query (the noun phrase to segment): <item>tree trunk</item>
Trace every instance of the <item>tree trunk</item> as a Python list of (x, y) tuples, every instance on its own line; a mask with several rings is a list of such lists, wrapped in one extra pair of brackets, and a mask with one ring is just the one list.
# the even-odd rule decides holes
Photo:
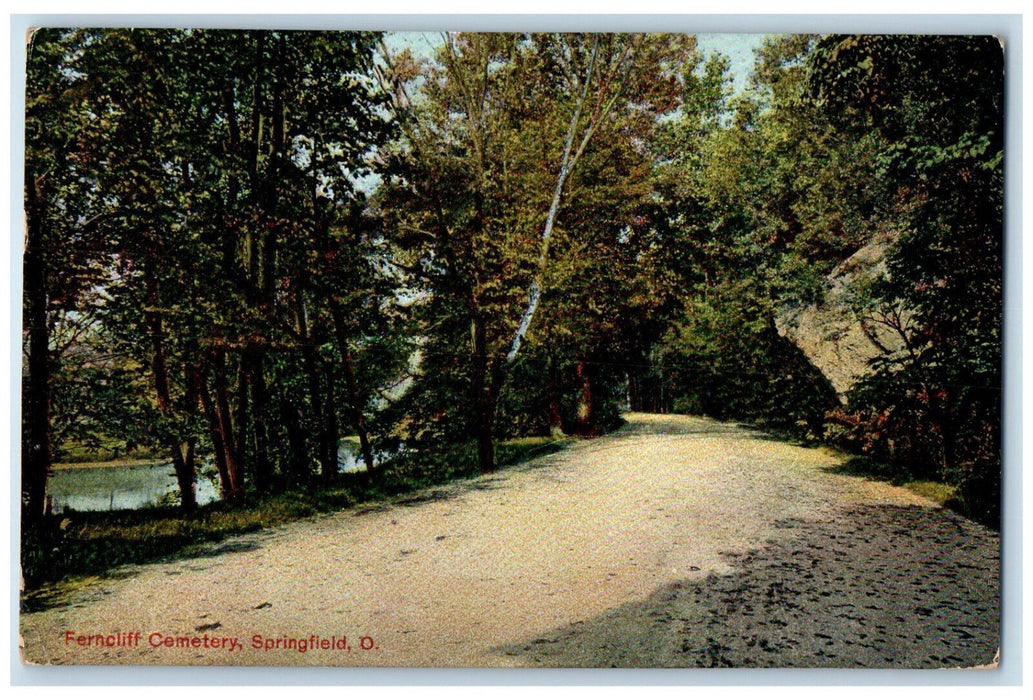
[[(152, 345), (152, 371), (159, 409), (170, 422), (174, 422), (176, 418), (171, 399), (164, 343), (163, 323), (159, 307), (157, 280), (153, 273), (153, 263), (148, 260), (145, 264), (146, 285), (148, 302), (145, 314)], [(167, 429), (165, 433), (165, 442), (170, 451), (178, 483), (180, 488), (181, 504), (184, 511), (191, 512), (196, 506), (194, 482), (193, 446), (191, 441), (186, 442), (187, 449), (184, 455), (183, 444), (176, 438), (173, 429)]]
[(284, 427), (287, 433), (288, 447), (290, 453), (289, 486), (297, 487), (309, 482), (312, 477), (309, 464), (305, 432), (301, 423), (302, 409), (290, 398), (283, 403), (281, 414)]
[(236, 457), (241, 468), (241, 477), (239, 485), (243, 490), (247, 479), (252, 477), (247, 473), (248, 455), (248, 440), (250, 413), (249, 391), (249, 383), (247, 365), (244, 351), (240, 355), (238, 367), (236, 419), (235, 430), (236, 450), (235, 448)]
[(173, 459), (176, 475), (181, 497), (181, 507), (185, 512), (190, 513), (197, 509), (195, 485), (195, 444), (192, 437), (182, 445), (173, 445)]
[(225, 436), (209, 389), (206, 384), (202, 384), (200, 391), (202, 407), (209, 425), (209, 432), (212, 440), (215, 464), (220, 478), (221, 492), (224, 500), (232, 500), (232, 488), (227, 459), (227, 451)]
[(215, 409), (220, 431), (223, 437), (225, 452), (225, 458), (229, 483), (229, 498), (236, 499), (243, 495), (244, 489), (244, 482), (243, 463), (240, 455), (236, 449), (228, 392), (226, 372), (225, 353), (222, 349), (217, 349), (215, 353), (214, 365)]
[(630, 411), (643, 411), (642, 389), (640, 385), (640, 381), (641, 371), (633, 369), (627, 373), (628, 381), (628, 403)]
[(30, 173), (26, 173), (27, 217), (27, 236), (24, 260), (24, 290), (26, 305), (25, 322), (27, 326), (29, 346), (28, 365), (28, 379), (23, 407), (23, 415), (28, 443), (23, 446), (21, 479), (23, 524), (27, 525), (41, 521), (45, 513), (46, 483), (51, 464), (50, 387), (49, 328), (47, 322), (47, 308), (48, 302), (42, 205), (37, 184)]
[(288, 146), (285, 141), (286, 117), (283, 93), (285, 89), (282, 73), (285, 69), (286, 53), (286, 35), (280, 34), (277, 50), (278, 58), (273, 67), (274, 72), (272, 102), (272, 131), (268, 163), (261, 202), (264, 222), (261, 250), (262, 254), (260, 283), (263, 304), (270, 309), (274, 301), (276, 277), (278, 237), (279, 194), (282, 166), (285, 152)]
[(941, 441), (941, 474), (937, 475), (942, 480), (951, 481), (957, 468), (955, 415), (952, 392), (947, 389), (943, 389), (938, 397), (930, 395), (930, 400), (934, 408), (933, 413), (933, 421)]
[(202, 406), (209, 424), (216, 464), (220, 478), (221, 492), (224, 500), (231, 501), (238, 499), (243, 493), (239, 462), (238, 464), (233, 445), (233, 433), (229, 418), (228, 400), (226, 396), (225, 377), (220, 375), (224, 368), (224, 364), (221, 359), (222, 350), (215, 352), (220, 359), (215, 364), (215, 380), (216, 394), (213, 398), (206, 382), (202, 380), (199, 389)]
[(563, 430), (562, 409), (562, 390), (560, 374), (556, 364), (555, 358), (550, 356), (548, 367), (548, 387), (547, 391), (548, 405), (548, 427), (551, 435), (561, 434)]
[(579, 433), (583, 435), (593, 435), (596, 431), (593, 394), (592, 390), (591, 373), (589, 369), (583, 362), (578, 362), (577, 367), (577, 375), (580, 381), (580, 391), (577, 408), (577, 428)]
[(273, 468), (269, 455), (268, 410), (269, 400), (267, 385), (264, 375), (264, 347), (251, 347), (248, 353), (248, 372), (252, 403), (252, 418), (254, 437), (254, 481), (256, 489), (262, 493), (269, 493), (272, 489)]
[[(269, 160), (265, 174), (259, 172), (259, 154), (263, 149), (262, 117), (265, 100), (260, 88), (265, 68), (265, 34), (261, 33), (258, 38), (253, 119), (258, 117), (253, 126), (254, 151), (252, 181), (252, 191), (257, 207), (258, 230), (249, 232), (248, 248), (251, 297), (245, 301), (253, 309), (257, 305), (262, 315), (266, 316), (272, 313), (275, 300), (276, 264), (276, 218), (278, 206), (279, 169), (284, 147), (284, 118), (282, 102), (282, 81), (274, 79), (273, 111), (273, 132), (268, 154)], [(255, 485), (261, 493), (272, 491), (273, 467), (269, 454), (269, 393), (264, 372), (267, 339), (250, 342), (246, 351), (248, 377), (251, 394), (255, 458), (254, 463)], [(281, 51), (284, 40), (281, 36)]]
[(576, 151), (572, 151), (582, 108), (586, 104), (595, 64), (598, 42), (597, 38), (593, 45), (589, 66), (583, 86), (569, 125), (557, 180), (552, 200), (540, 240), (538, 267), (529, 287), (527, 305), (511, 341), (510, 349), (506, 357), (507, 365), (515, 360), (525, 336), (533, 320), (541, 299), (543, 273), (547, 264), (549, 247), (552, 232), (558, 212), (566, 181), (592, 136), (599, 122), (593, 121), (588, 125)]
[(471, 323), (471, 337), (473, 361), (473, 376), (472, 387), (475, 412), (474, 425), (477, 443), (478, 463), (481, 472), (485, 474), (492, 472), (496, 469), (493, 430), (496, 395), (493, 385), (488, 379), (488, 365), (486, 331), (483, 319), (475, 316)]
[[(301, 290), (296, 294), (296, 315), (298, 334), (301, 340), (304, 369), (308, 382), (310, 407), (317, 424), (316, 434), (318, 458), (323, 480), (328, 483), (336, 477), (338, 469), (337, 452), (338, 433), (335, 415), (333, 378), (330, 373), (322, 371), (322, 364), (309, 333), (307, 307)], [(325, 375), (326, 391), (322, 389), (321, 375)]]
[(344, 368), (345, 372), (353, 425), (360, 442), (360, 452), (371, 480), (376, 476), (374, 459), (363, 409), (364, 404), (359, 388), (354, 359), (349, 343), (345, 340), (343, 351)]
[(481, 473), (486, 474), (494, 472), (496, 467), (493, 431), (493, 414), (494, 410), (489, 401), (487, 398), (478, 402), (476, 431), (478, 462)]
[(321, 466), (328, 482), (332, 481), (337, 478), (339, 467), (338, 461), (339, 435), (339, 428), (336, 410), (336, 390), (334, 380), (330, 371), (325, 371), (325, 377), (326, 381), (325, 404), (321, 412), (323, 424), (320, 434)]

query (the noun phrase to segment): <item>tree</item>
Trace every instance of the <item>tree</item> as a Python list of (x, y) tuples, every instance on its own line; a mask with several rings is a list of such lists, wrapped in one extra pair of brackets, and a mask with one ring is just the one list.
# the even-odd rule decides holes
[[(30, 141), (29, 167), (41, 170), (62, 151), (41, 139), (61, 133), (78, 144), (82, 155), (60, 172), (82, 192), (74, 202), (66, 192), (39, 197), (27, 190), (28, 210), (47, 210), (63, 228), (37, 247), (54, 256), (76, 227), (92, 235), (93, 281), (107, 298), (93, 310), (107, 337), (151, 385), (161, 438), (175, 465), (184, 509), (192, 509), (194, 472), (200, 451), (212, 449), (227, 498), (242, 495), (246, 476), (259, 491), (272, 490), (275, 479), (307, 479), (310, 449), (327, 479), (336, 474), (339, 427), (336, 384), (344, 374), (356, 429), (362, 434), (363, 389), (355, 376), (355, 326), (344, 321), (364, 304), (368, 281), (334, 271), (336, 254), (365, 256), (373, 248), (367, 237), (345, 245), (343, 228), (364, 201), (358, 183), (371, 172), (372, 150), (390, 134), (383, 99), (370, 79), (374, 35), (358, 33), (200, 31), (196, 30), (101, 30), (57, 33), (62, 45), (38, 56), (39, 83), (65, 84), (78, 101), (44, 112), (49, 103), (40, 98), (39, 117), (70, 122), (62, 133), (39, 127), (40, 141)], [(274, 446), (281, 423), (270, 413), (276, 405), (292, 428), (287, 453)], [(313, 271), (323, 267), (329, 284), (313, 283)], [(42, 418), (25, 422), (32, 430), (50, 421)], [(368, 441), (362, 436), (367, 464), (373, 466)], [(46, 375), (29, 367), (30, 383)], [(27, 288), (27, 305), (41, 296)], [(325, 348), (332, 335), (342, 349)]]
[[(750, 92), (725, 100), (720, 57), (711, 58), (684, 103), (697, 106), (670, 124), (669, 133), (657, 143), (660, 153), (649, 233), (651, 240), (643, 267), (649, 293), (653, 361), (644, 363), (648, 373), (636, 382), (653, 394), (640, 397), (641, 405), (690, 410), (772, 424), (813, 439), (822, 437), (824, 412), (839, 405), (828, 382), (785, 334), (783, 320), (789, 312), (822, 299), (829, 273), (873, 238), (883, 222), (870, 197), (874, 187), (866, 171), (877, 136), (841, 134), (808, 97), (805, 60), (817, 40), (811, 36), (770, 37), (758, 50)], [(669, 402), (658, 401), (661, 389)]]
[[(399, 161), (391, 191), (385, 195), (384, 209), (395, 209), (404, 196), (410, 212), (395, 224), (400, 234), (397, 240), (411, 274), (421, 280), (429, 298), (419, 314), (426, 313), (427, 355), (442, 357), (451, 379), (441, 395), (465, 395), (460, 405), (470, 408), (460, 419), (475, 437), (482, 471), (494, 469), (495, 419), (501, 393), (525, 342), (531, 338), (548, 277), (553, 273), (553, 249), (564, 218), (577, 208), (567, 196), (601, 134), (632, 144), (654, 125), (659, 115), (675, 110), (688, 38), (653, 35), (447, 35), (437, 64), (423, 70), (422, 102), (414, 101), (415, 118), (406, 137), (409, 150)], [(466, 336), (468, 362), (444, 358)]]
[(24, 175), (26, 224), (24, 270), (24, 331), (27, 359), (23, 376), (22, 515), (28, 525), (36, 523), (44, 516), (46, 483), (53, 453), (52, 428), (52, 383), (61, 360), (59, 349), (71, 341), (67, 338), (54, 340), (55, 328), (62, 320), (74, 319), (82, 329), (87, 328), (92, 288), (105, 277), (96, 223), (104, 216), (105, 203), (98, 197), (90, 179), (92, 164), (88, 143), (108, 126), (94, 119), (86, 97), (78, 87), (75, 73), (67, 67), (67, 61), (83, 49), (83, 34), (55, 29), (36, 30), (31, 39), (26, 72), (26, 150)]
[[(854, 411), (869, 412), (890, 425), (884, 434), (895, 435), (908, 429), (907, 415), (917, 415), (919, 430), (935, 436), (939, 476), (960, 485), (968, 506), (978, 516), (995, 522), (999, 514), (1003, 170), (1003, 50), (995, 37), (833, 36), (821, 40), (809, 64), (810, 91), (845, 133), (876, 131), (886, 144), (878, 154), (878, 181), (884, 184), (883, 196), (891, 202), (900, 234), (889, 255), (887, 275), (870, 289), (866, 306), (886, 319), (899, 318), (903, 308), (909, 322), (896, 324), (907, 351), (878, 359), (874, 379), (860, 390)], [(924, 450), (920, 448), (900, 457), (922, 459)]]

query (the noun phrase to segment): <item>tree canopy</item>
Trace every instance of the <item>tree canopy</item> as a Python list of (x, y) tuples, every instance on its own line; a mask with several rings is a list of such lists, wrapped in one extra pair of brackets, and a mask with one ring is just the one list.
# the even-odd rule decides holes
[[(53, 461), (105, 449), (166, 455), (175, 467), (183, 510), (194, 509), (197, 472), (210, 464), (228, 501), (336, 481), (347, 442), (372, 483), (391, 459), (468, 447), (484, 473), (497, 468), (498, 440), (558, 433), (593, 435), (619, 426), (622, 410), (686, 411), (745, 421), (873, 454), (903, 470), (956, 484), (969, 511), (992, 522), (999, 501), (1003, 189), (1003, 52), (990, 36), (775, 36), (763, 42), (747, 90), (733, 93), (727, 56), (703, 53), (689, 34), (445, 33), (430, 56), (395, 50), (376, 32), (44, 29), (31, 38), (26, 87), (24, 338), (22, 490), (26, 522), (44, 518), (47, 473)], [(863, 339), (865, 366), (847, 388), (834, 384), (815, 347), (828, 346), (845, 327)], [(836, 308), (840, 330), (801, 328), (803, 314)]]

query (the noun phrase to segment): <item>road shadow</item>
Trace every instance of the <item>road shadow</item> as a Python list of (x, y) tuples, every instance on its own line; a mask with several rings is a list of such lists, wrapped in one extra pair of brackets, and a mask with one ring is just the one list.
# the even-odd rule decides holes
[(237, 538), (233, 540), (197, 546), (186, 551), (186, 558), (214, 558), (230, 553), (250, 552), (259, 549), (260, 545), (255, 540), (253, 535), (247, 539)]
[(912, 669), (972, 667), (990, 663), (999, 647), (999, 539), (995, 532), (946, 510), (889, 506), (865, 506), (845, 510), (831, 522), (779, 521), (779, 536), (762, 548), (726, 558), (734, 573), (677, 581), (645, 598), (542, 635), (494, 649), (519, 665), (549, 667), (624, 668), (887, 668)]
[(875, 479), (896, 485), (900, 485), (919, 478), (931, 478), (926, 475), (914, 474), (899, 465), (895, 465), (860, 455), (852, 455), (833, 466), (823, 468), (825, 472), (841, 475)]

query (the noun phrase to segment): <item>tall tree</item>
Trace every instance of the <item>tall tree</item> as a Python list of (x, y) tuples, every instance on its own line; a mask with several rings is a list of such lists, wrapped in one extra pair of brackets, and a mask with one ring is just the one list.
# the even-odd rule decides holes
[(96, 162), (89, 144), (108, 130), (108, 123), (98, 120), (69, 63), (88, 43), (84, 33), (44, 28), (33, 33), (29, 44), (26, 79), (26, 139), (24, 180), (26, 225), (24, 264), (24, 333), (27, 359), (23, 379), (22, 507), (26, 522), (34, 523), (44, 515), (46, 483), (52, 457), (51, 400), (53, 377), (61, 359), (59, 351), (68, 345), (68, 338), (55, 340), (54, 330), (61, 320), (75, 318), (81, 321), (80, 330), (88, 325), (90, 291), (104, 276), (98, 225), (108, 208), (97, 192), (91, 176)]
[(932, 450), (914, 437), (900, 441), (916, 448), (906, 457), (920, 459), (936, 453), (939, 476), (959, 484), (974, 513), (993, 522), (998, 516), (1000, 488), (1000, 422), (1003, 206), (1003, 50), (997, 38), (954, 36), (831, 36), (822, 40), (809, 63), (811, 92), (845, 133), (876, 131), (886, 144), (878, 153), (879, 179), (900, 233), (888, 256), (887, 275), (869, 290), (868, 306), (893, 322), (905, 351), (885, 354), (875, 367), (877, 373), (856, 398), (856, 410), (869, 412), (891, 428), (883, 433), (930, 435), (936, 440)]
[(602, 135), (632, 141), (664, 114), (676, 108), (687, 38), (647, 35), (497, 35), (450, 35), (445, 38), (438, 62), (424, 70), (421, 102), (409, 134), (409, 157), (390, 197), (405, 197), (418, 204), (405, 220), (398, 221), (399, 243), (432, 297), (425, 306), (433, 328), (450, 333), (452, 347), (465, 334), (468, 339), (468, 363), (448, 362), (456, 380), (449, 391), (467, 394), (462, 404), (470, 408), (464, 422), (477, 441), (479, 462), (483, 471), (494, 469), (494, 425), (500, 394), (523, 345), (532, 333), (553, 259), (551, 254), (566, 211), (572, 208), (566, 195), (578, 177), (578, 168)]
[[(43, 242), (43, 253), (55, 255), (74, 227), (93, 234), (100, 284), (109, 298), (97, 314), (118, 347), (149, 379), (160, 419), (158, 428), (175, 465), (184, 508), (192, 508), (194, 470), (202, 449), (213, 449), (226, 497), (242, 494), (246, 473), (256, 489), (269, 491), (288, 471), (309, 470), (311, 453), (328, 479), (337, 473), (338, 397), (348, 395), (357, 431), (363, 432), (364, 389), (355, 375), (358, 329), (342, 321), (364, 304), (368, 283), (334, 269), (346, 263), (335, 254), (366, 256), (373, 242), (367, 236), (346, 250), (340, 243), (348, 209), (362, 210), (361, 182), (370, 174), (373, 150), (391, 132), (383, 101), (370, 77), (375, 35), (358, 33), (200, 31), (196, 30), (101, 30), (57, 34), (64, 44), (38, 59), (39, 77), (77, 97), (77, 111), (44, 111), (49, 95), (40, 99), (40, 118), (75, 120), (64, 131), (85, 155), (59, 172), (86, 193), (73, 203), (67, 193), (37, 198), (27, 189), (29, 211), (48, 209), (64, 228)], [(79, 152), (42, 141), (59, 133), (39, 126), (40, 143), (30, 142), (29, 166), (42, 172), (52, 154)], [(280, 436), (274, 408), (291, 405), (298, 413), (287, 455), (273, 444)], [(323, 347), (330, 337), (346, 346), (340, 351)], [(40, 420), (26, 420), (27, 428), (48, 423), (39, 408)], [(343, 373), (351, 390), (342, 392), (336, 385)], [(313, 272), (322, 269), (330, 283), (317, 282)], [(368, 464), (373, 464), (367, 438), (362, 438)], [(27, 305), (41, 297), (27, 289)], [(44, 374), (30, 370), (31, 383)]]

